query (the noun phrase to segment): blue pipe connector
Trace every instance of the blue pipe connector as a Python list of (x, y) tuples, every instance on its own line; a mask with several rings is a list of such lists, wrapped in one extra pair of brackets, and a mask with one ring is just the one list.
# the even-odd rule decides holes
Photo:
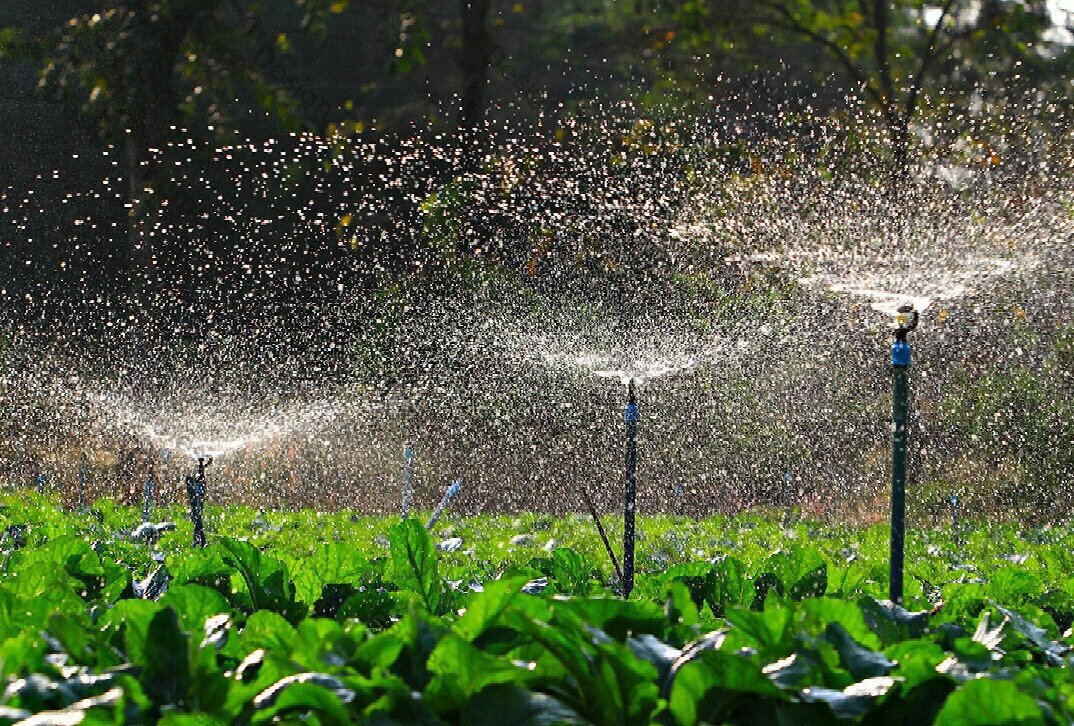
[(892, 350), (892, 366), (907, 367), (911, 365), (911, 345), (905, 340), (896, 340), (893, 345)]

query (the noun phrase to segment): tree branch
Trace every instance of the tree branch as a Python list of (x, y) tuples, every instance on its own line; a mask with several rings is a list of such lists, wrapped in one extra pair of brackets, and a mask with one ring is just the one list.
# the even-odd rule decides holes
[[(925, 48), (916, 71), (911, 80), (905, 106), (903, 110), (903, 124), (904, 128), (908, 125), (916, 109), (917, 99), (921, 90), (925, 75), (939, 54), (937, 44), (944, 22), (958, 0), (945, 0), (938, 19), (927, 35)], [(943, 45), (945, 50), (951, 47), (951, 43)]]
[(886, 0), (874, 0), (874, 25), (877, 34), (874, 43), (874, 61), (876, 65), (881, 89), (889, 104), (894, 104), (896, 100), (894, 84), (888, 57), (888, 20), (889, 8)]
[(784, 23), (773, 19), (774, 26), (806, 37), (829, 51), (838, 63), (843, 66), (854, 81), (865, 90), (868, 95), (880, 108), (885, 118), (890, 124), (898, 120), (893, 113), (889, 103), (878, 88), (874, 85), (856, 65), (845, 49), (832, 39), (802, 24), (795, 15), (777, 0), (761, 0), (761, 4), (785, 19)]

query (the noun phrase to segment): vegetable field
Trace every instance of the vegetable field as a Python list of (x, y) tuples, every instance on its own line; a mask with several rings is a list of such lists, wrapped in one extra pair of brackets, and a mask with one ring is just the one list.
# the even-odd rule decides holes
[[(887, 529), (834, 527), (753, 515), (703, 520), (659, 516), (639, 520), (638, 581), (629, 602), (617, 596), (611, 568), (591, 521), (580, 516), (446, 518), (429, 534), (418, 521), (311, 512), (261, 513), (245, 508), (207, 509), (208, 548), (191, 549), (191, 528), (179, 509), (156, 512), (176, 528), (140, 526), (142, 513), (103, 501), (86, 513), (61, 512), (50, 500), (28, 495), (1, 500), (0, 647), (0, 723), (51, 724), (169, 723), (675, 724), (710, 723), (1067, 723), (1073, 719), (1074, 534), (1067, 528), (1019, 529), (1012, 525), (908, 533), (906, 609), (884, 601), (887, 584)], [(611, 541), (622, 534), (608, 517)]]

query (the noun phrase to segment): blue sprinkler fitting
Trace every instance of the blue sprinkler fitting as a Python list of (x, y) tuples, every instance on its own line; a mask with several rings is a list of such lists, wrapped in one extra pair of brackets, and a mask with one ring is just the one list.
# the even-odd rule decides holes
[(895, 331), (895, 339), (892, 349), (892, 365), (899, 367), (909, 367), (911, 363), (911, 347), (907, 340), (908, 334), (917, 328), (919, 320), (919, 313), (909, 304), (898, 307), (897, 327)]
[(911, 365), (911, 346), (906, 340), (896, 340), (892, 347), (891, 357), (893, 366), (907, 367)]
[(631, 383), (630, 388), (629, 399), (625, 407), (624, 414), (624, 418), (627, 423), (637, 423), (639, 420), (639, 408), (634, 397), (633, 381)]

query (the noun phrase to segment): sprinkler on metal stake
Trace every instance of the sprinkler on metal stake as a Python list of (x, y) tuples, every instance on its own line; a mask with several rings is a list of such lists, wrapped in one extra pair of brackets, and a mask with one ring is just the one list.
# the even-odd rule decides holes
[(169, 466), (169, 461), (171, 457), (171, 450), (166, 448), (161, 451), (161, 458), (162, 462), (161, 469), (161, 474), (158, 480), (161, 486), (161, 491), (164, 492), (164, 496), (168, 498), (171, 485)]
[(624, 598), (629, 598), (634, 582), (636, 497), (636, 436), (639, 411), (636, 399), (634, 379), (631, 379), (628, 385), (628, 397), (624, 412), (626, 425), (625, 463), (624, 518), (623, 591)]
[(401, 515), (403, 519), (407, 519), (410, 514), (410, 510), (413, 491), (413, 463), (414, 453), (412, 443), (407, 441), (404, 447), (404, 461)]
[(77, 511), (82, 512), (85, 508), (85, 492), (87, 473), (87, 455), (83, 452), (80, 457), (78, 476), (78, 488)]
[(892, 349), (893, 385), (893, 429), (890, 549), (890, 578), (889, 595), (892, 602), (901, 604), (903, 596), (904, 544), (905, 538), (905, 496), (907, 469), (909, 394), (908, 382), (911, 359), (911, 347), (907, 340), (908, 334), (917, 327), (919, 315), (912, 305), (899, 306), (896, 320), (895, 339)]
[(143, 511), (143, 522), (149, 522), (150, 518), (153, 500), (153, 473), (151, 468), (145, 482), (144, 488)]
[(204, 547), (207, 543), (204, 527), (203, 516), (203, 508), (206, 489), (205, 470), (213, 461), (212, 457), (199, 457), (196, 476), (186, 476), (186, 485), (190, 509), (190, 515), (193, 526), (193, 547)]
[(958, 508), (959, 498), (957, 492), (952, 492), (949, 499), (951, 514), (951, 524), (954, 544), (961, 549), (960, 533), (958, 517)]

